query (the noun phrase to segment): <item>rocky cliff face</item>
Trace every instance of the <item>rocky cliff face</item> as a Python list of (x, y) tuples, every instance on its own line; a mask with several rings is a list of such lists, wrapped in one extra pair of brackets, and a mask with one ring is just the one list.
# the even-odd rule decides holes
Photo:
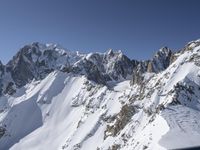
[(2, 76), (3, 76), (5, 72), (5, 68), (1, 61), (0, 62), (0, 97), (2, 95), (3, 89)]
[(5, 67), (0, 60), (0, 77), (2, 77), (4, 75), (5, 71)]
[[(79, 74), (85, 75), (90, 80), (94, 81), (99, 84), (105, 84), (109, 81), (119, 81), (124, 79), (128, 79), (132, 78), (131, 84), (141, 84), (144, 77), (144, 73), (157, 73), (166, 69), (172, 61), (173, 55), (172, 51), (166, 47), (160, 49), (151, 60), (143, 61), (131, 60), (120, 51), (116, 52), (110, 49), (105, 53), (98, 53), (82, 54), (75, 52), (66, 51), (61, 47), (55, 44), (43, 44), (36, 42), (29, 45), (22, 47), (19, 51), (8, 64), (4, 65), (0, 62), (0, 73), (2, 86), (2, 90), (5, 93), (13, 94), (15, 90), (15, 87), (21, 87), (25, 85), (34, 79), (39, 80), (44, 78), (50, 73), (55, 70), (63, 71), (63, 72)], [(10, 76), (11, 81), (5, 84), (4, 77), (6, 71), (6, 76)]]
[[(52, 44), (43, 44), (35, 42), (29, 45), (27, 45), (20, 49), (18, 53), (4, 66), (1, 62), (0, 65), (0, 71), (1, 75), (2, 83), (4, 87), (4, 93), (13, 94), (15, 90), (14, 87), (20, 88), (30, 82), (34, 79), (36, 80), (40, 80), (44, 78), (53, 71), (58, 70), (64, 72), (85, 75), (88, 79), (93, 81), (99, 84), (105, 84), (109, 81), (116, 81), (126, 79), (131, 77), (133, 68), (137, 66), (138, 62), (130, 60), (127, 56), (123, 55), (121, 51), (115, 52), (110, 50), (105, 53), (98, 53), (82, 54), (75, 52), (66, 51), (58, 45)], [(8, 83), (4, 83), (5, 76), (9, 76), (11, 81)], [(7, 92), (12, 88), (11, 92)], [(6, 75), (4, 74), (6, 70)]]
[(157, 73), (166, 69), (171, 63), (171, 59), (173, 55), (172, 51), (167, 47), (164, 47), (162, 48), (158, 51), (150, 62), (150, 63), (152, 67), (147, 69), (148, 72), (153, 72)]
[(58, 45), (52, 44), (43, 44), (35, 42), (29, 45), (24, 46), (5, 66), (0, 62), (0, 73), (2, 79), (5, 72), (11, 76), (13, 85), (17, 87), (21, 87), (28, 83), (34, 79), (39, 80), (44, 78), (50, 73), (55, 70), (58, 70), (69, 73), (82, 74), (86, 75), (88, 79), (100, 84), (105, 84), (109, 81), (116, 81), (131, 78), (132, 75), (132, 84), (139, 84), (142, 82), (144, 73), (157, 73), (164, 70), (169, 66), (172, 61), (173, 55), (172, 51), (169, 48), (165, 47), (159, 50), (151, 60), (143, 61), (131, 60), (120, 51), (116, 52), (109, 50), (105, 53), (101, 53), (79, 54), (78, 52), (74, 52), (66, 51)]
[(34, 79), (41, 79), (51, 72), (56, 69), (60, 69), (62, 65), (67, 65), (67, 59), (64, 61), (60, 63), (58, 62), (66, 56), (66, 52), (64, 50), (60, 49), (57, 48), (57, 45), (45, 45), (38, 43), (32, 43), (34, 44), (24, 46), (24, 47), (20, 49), (20, 50), (6, 66), (6, 70), (11, 74), (13, 80), (17, 87), (20, 87), (24, 85)]
[(133, 73), (132, 84), (141, 84), (143, 82), (144, 74), (147, 73), (158, 73), (164, 70), (172, 63), (173, 59), (173, 53), (169, 48), (165, 47), (163, 47), (157, 52), (151, 60), (143, 61), (139, 62), (137, 66), (134, 68)]
[(79, 70), (79, 72), (85, 73), (88, 78), (98, 83), (106, 84), (107, 81), (118, 81), (129, 78), (132, 74), (132, 71), (135, 66), (136, 68), (137, 62), (138, 61), (131, 61), (127, 56), (123, 55), (121, 51), (117, 52), (115, 52), (111, 50), (110, 50), (105, 53), (92, 53), (87, 55), (82, 59), (77, 62), (74, 66), (72, 66), (74, 70)]

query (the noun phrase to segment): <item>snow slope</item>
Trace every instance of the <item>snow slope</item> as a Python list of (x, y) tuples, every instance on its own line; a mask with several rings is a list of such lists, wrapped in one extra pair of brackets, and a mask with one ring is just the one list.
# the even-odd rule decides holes
[[(1, 141), (3, 143), (1, 148), (6, 149), (13, 145), (7, 141), (19, 142), (10, 149), (44, 149), (50, 145), (51, 145), (51, 149), (60, 149), (66, 145), (69, 142), (70, 149), (78, 144), (82, 144), (86, 140), (100, 128), (103, 134), (103, 130), (100, 117), (108, 111), (111, 114), (117, 113), (120, 109), (120, 103), (114, 101), (115, 97), (117, 100), (121, 93), (117, 94), (107, 90), (106, 87), (94, 87), (99, 89), (89, 92), (84, 84), (88, 80), (84, 77), (71, 75), (60, 72), (53, 72), (40, 82), (34, 82), (27, 85), (23, 91), (19, 90), (16, 94), (7, 99), (7, 105), (9, 105), (7, 112), (12, 112), (13, 116), (19, 115), (25, 120), (19, 120), (11, 118), (9, 114), (2, 116), (2, 124), (6, 124), (8, 132), (12, 136), (4, 136)], [(80, 107), (72, 105), (72, 101), (78, 101)], [(18, 137), (21, 141), (10, 139), (11, 137)], [(14, 110), (27, 110), (25, 111), (18, 112)], [(32, 108), (30, 108), (22, 103), (26, 103)], [(26, 131), (26, 136), (20, 134)], [(28, 124), (28, 117), (30, 120), (30, 124)], [(6, 122), (12, 122), (12, 124), (10, 125)], [(16, 129), (16, 127), (18, 132), (12, 131)], [(103, 107), (107, 107), (107, 109), (101, 108)], [(20, 124), (24, 122), (22, 127)], [(18, 109), (14, 108), (18, 106)], [(33, 111), (36, 115), (33, 115)], [(5, 141), (9, 144), (5, 144)], [(28, 132), (26, 129), (28, 127)]]
[[(47, 76), (38, 80), (34, 79), (29, 82), (25, 85), (17, 89), (13, 95), (5, 94), (0, 97), (0, 149), (23, 150), (42, 150), (46, 149), (55, 150), (59, 149), (72, 150), (110, 150), (134, 150), (147, 149), (151, 150), (158, 149), (176, 149), (196, 146), (200, 146), (200, 61), (200, 45), (198, 41), (189, 43), (182, 51), (175, 53), (176, 59), (164, 70), (160, 72), (143, 72), (140, 84), (130, 84), (132, 79), (121, 77), (125, 73), (120, 74), (120, 80), (109, 80), (104, 84), (100, 84), (88, 78), (87, 73), (64, 72), (60, 70), (54, 70), (47, 74)], [(102, 54), (89, 54), (81, 57), (74, 65), (80, 67), (87, 59), (100, 68), (99, 62), (103, 60), (105, 61), (104, 57), (118, 58), (122, 56), (121, 52), (117, 52), (118, 55), (112, 56), (112, 51), (107, 51), (108, 55)], [(104, 71), (113, 77), (124, 69), (117, 70), (113, 62), (104, 62)], [(117, 67), (127, 65), (128, 61), (125, 56), (125, 62), (121, 62), (121, 58)]]

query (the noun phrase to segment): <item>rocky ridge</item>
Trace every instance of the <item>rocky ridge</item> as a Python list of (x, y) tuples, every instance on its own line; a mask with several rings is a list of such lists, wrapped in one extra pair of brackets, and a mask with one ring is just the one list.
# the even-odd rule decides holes
[(13, 94), (16, 89), (21, 87), (25, 85), (33, 80), (39, 80), (44, 79), (47, 75), (53, 71), (58, 70), (64, 72), (85, 75), (88, 79), (93, 81), (99, 84), (105, 84), (109, 81), (120, 81), (126, 79), (132, 78), (132, 84), (136, 84), (142, 82), (143, 74), (147, 72), (152, 73), (157, 73), (164, 70), (171, 64), (173, 55), (172, 51), (169, 48), (165, 47), (159, 50), (151, 60), (143, 61), (131, 60), (120, 51), (115, 52), (111, 49), (104, 53), (99, 53), (81, 54), (78, 52), (72, 52), (65, 50), (59, 46), (55, 44), (43, 44), (36, 42), (29, 45), (26, 45), (20, 49), (18, 53), (5, 65), (0, 62), (0, 79), (2, 87), (1, 89), (1, 93), (8, 94)]

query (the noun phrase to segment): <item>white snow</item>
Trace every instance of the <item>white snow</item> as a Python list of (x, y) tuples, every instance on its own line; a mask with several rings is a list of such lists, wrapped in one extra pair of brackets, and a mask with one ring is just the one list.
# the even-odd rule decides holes
[[(93, 150), (98, 148), (101, 150), (106, 150), (114, 146), (120, 146), (120, 149), (127, 150), (133, 150), (147, 149), (151, 150), (158, 149), (172, 149), (199, 146), (200, 132), (200, 97), (199, 90), (200, 82), (198, 60), (192, 61), (191, 57), (200, 55), (200, 46), (192, 45), (193, 50), (187, 51), (180, 55), (175, 62), (170, 65), (166, 70), (157, 74), (153, 73), (146, 73), (144, 76), (146, 82), (143, 87), (136, 85), (130, 85), (130, 80), (121, 80), (117, 82), (112, 81), (108, 82), (108, 86), (100, 85), (90, 81), (84, 76), (56, 71), (52, 72), (44, 79), (40, 81), (33, 81), (21, 88), (12, 96), (7, 95), (0, 97), (0, 126), (6, 128), (6, 132), (4, 136), (0, 137), (0, 149), (4, 149), (19, 150), (23, 149), (30, 150), (41, 150), (45, 149), (54, 150), (60, 149), (73, 150)], [(114, 136), (109, 136), (105, 138), (105, 131), (111, 126), (116, 124), (118, 115), (124, 105), (134, 106), (134, 113), (122, 128), (118, 129), (118, 133)], [(72, 54), (74, 58), (67, 58), (69, 64), (85, 58), (93, 60), (94, 53), (92, 54), (77, 56), (79, 54)], [(122, 56), (120, 51), (119, 54), (112, 58), (112, 61), (107, 63), (105, 68), (109, 70), (116, 58)], [(175, 97), (182, 104), (171, 105)], [(64, 58), (57, 60), (57, 64), (67, 63)], [(51, 47), (56, 45), (46, 45), (46, 47)], [(177, 84), (182, 85), (177, 89)], [(10, 77), (4, 81), (9, 81)], [(105, 54), (101, 54), (101, 58)]]
[(160, 141), (160, 144), (167, 148), (168, 149), (177, 149), (188, 148), (192, 147), (199, 146), (200, 132), (199, 128), (200, 126), (200, 121), (199, 123), (200, 117), (200, 112), (196, 110), (186, 107), (179, 105), (181, 106), (172, 106), (162, 112), (162, 115), (167, 122), (170, 128), (170, 130), (164, 135)]

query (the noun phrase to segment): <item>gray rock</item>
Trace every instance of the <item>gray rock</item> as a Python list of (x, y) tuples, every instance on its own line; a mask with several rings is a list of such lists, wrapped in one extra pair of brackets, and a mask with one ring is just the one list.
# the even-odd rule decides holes
[(74, 66), (72, 66), (72, 69), (74, 73), (81, 73), (86, 75), (89, 80), (92, 80), (98, 83), (105, 84), (106, 84), (107, 81), (113, 81), (111, 80), (117, 81), (123, 79), (127, 79), (129, 75), (130, 77), (132, 74), (132, 72), (133, 68), (139, 63), (136, 61), (131, 61), (128, 57), (124, 55), (120, 52), (115, 52), (111, 50), (109, 50), (109, 51), (103, 54), (101, 53), (93, 53), (88, 55), (83, 59), (82, 59)]
[(153, 73), (158, 73), (166, 69), (171, 63), (173, 59), (173, 55), (172, 51), (168, 48), (167, 47), (163, 47), (157, 52), (151, 60), (142, 61), (138, 63), (138, 64), (133, 70), (133, 74), (131, 84), (137, 84), (141, 85), (143, 82), (143, 77), (144, 73), (148, 73), (146, 72)]

